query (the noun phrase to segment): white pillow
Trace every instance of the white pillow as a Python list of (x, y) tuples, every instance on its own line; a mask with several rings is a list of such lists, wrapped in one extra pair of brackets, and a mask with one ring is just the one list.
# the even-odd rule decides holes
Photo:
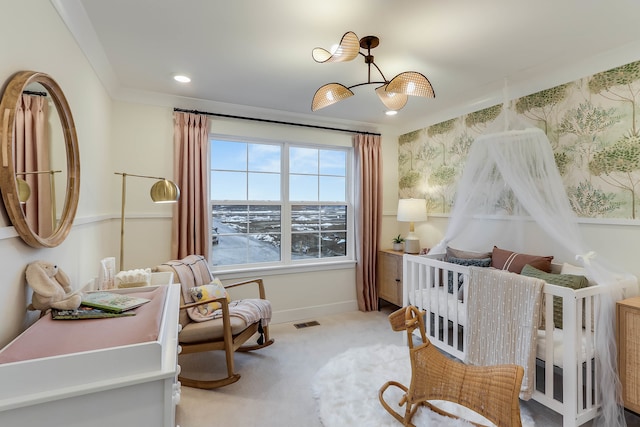
[(585, 269), (582, 267), (577, 266), (564, 262), (561, 269), (561, 274), (586, 275), (585, 274)]
[(579, 275), (587, 277), (590, 286), (595, 286), (596, 284), (592, 279), (587, 276), (587, 273), (585, 268), (573, 265), (565, 262), (562, 266), (560, 275), (561, 274)]

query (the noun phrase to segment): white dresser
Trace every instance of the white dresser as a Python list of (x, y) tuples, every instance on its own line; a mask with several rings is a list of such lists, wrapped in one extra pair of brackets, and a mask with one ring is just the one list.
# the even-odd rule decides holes
[(180, 387), (177, 381), (177, 340), (180, 285), (162, 285), (122, 291), (140, 296), (150, 296), (152, 301), (137, 309), (136, 316), (102, 319), (80, 320), (51, 320), (49, 315), (42, 318), (0, 351), (0, 426), (64, 425), (70, 427), (156, 426), (175, 427), (175, 409), (180, 397)]

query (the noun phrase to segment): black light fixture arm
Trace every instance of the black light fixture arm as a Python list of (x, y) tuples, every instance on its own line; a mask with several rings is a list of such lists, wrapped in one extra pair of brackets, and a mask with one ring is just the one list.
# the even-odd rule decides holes
[[(364, 60), (367, 65), (368, 69), (368, 75), (367, 82), (356, 84), (348, 87), (348, 89), (361, 86), (373, 84), (378, 84), (382, 85), (390, 83), (386, 78), (381, 70), (374, 61), (374, 57), (371, 53), (371, 49), (377, 47), (379, 43), (379, 39), (375, 36), (367, 36), (360, 39), (360, 47), (363, 49), (367, 49), (367, 53), (365, 54), (359, 50), (358, 54), (363, 56)], [(384, 81), (371, 81), (371, 68), (372, 64), (374, 66), (380, 75)]]
[[(369, 67), (368, 72), (368, 77), (367, 82), (365, 82), (357, 84), (350, 86), (348, 86), (348, 89), (353, 89), (351, 88), (367, 85), (374, 84), (378, 84), (382, 85), (390, 83), (389, 82), (384, 75), (378, 66), (372, 61), (367, 63), (368, 67)], [(384, 81), (371, 81), (371, 65), (373, 65), (377, 70), (380, 74), (383, 80)]]
[(377, 70), (380, 74), (383, 79), (385, 84), (387, 84), (389, 82), (384, 75), (380, 69), (375, 62), (372, 61), (369, 65), (369, 69), (372, 64)]
[(355, 87), (363, 86), (373, 84), (379, 84), (381, 85), (389, 83), (385, 81), (367, 81), (369, 82), (365, 82), (346, 87), (350, 89), (351, 89)]

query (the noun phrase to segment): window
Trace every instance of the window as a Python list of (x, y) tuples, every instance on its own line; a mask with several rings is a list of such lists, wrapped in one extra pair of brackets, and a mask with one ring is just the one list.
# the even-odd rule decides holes
[(350, 200), (350, 166), (351, 149), (343, 147), (318, 146), (260, 141), (229, 140), (216, 138), (211, 140), (211, 165), (210, 178), (212, 221), (211, 240), (211, 260), (214, 267), (224, 267), (236, 265), (249, 266), (293, 265), (303, 263), (319, 263), (341, 259), (351, 259), (352, 210)]

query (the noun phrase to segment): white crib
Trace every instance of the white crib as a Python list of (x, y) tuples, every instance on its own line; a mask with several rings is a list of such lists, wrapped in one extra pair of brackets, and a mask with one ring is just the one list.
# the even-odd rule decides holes
[[(546, 283), (543, 289), (545, 322), (538, 332), (535, 381), (536, 387), (532, 399), (563, 415), (563, 427), (576, 427), (598, 416), (599, 406), (595, 369), (595, 338), (598, 328), (591, 321), (583, 322), (583, 319), (594, 319), (598, 294), (604, 291), (603, 286), (593, 286), (577, 290)], [(442, 260), (443, 255), (407, 255), (403, 259), (403, 306), (414, 305), (426, 312), (426, 332), (430, 341), (441, 350), (461, 360), (465, 360), (464, 327), (473, 326), (473, 319), (468, 319), (464, 298), (460, 300), (456, 287), (451, 294), (447, 286), (449, 274), (453, 275), (453, 283), (457, 284), (460, 274), (463, 281), (464, 295), (468, 295), (469, 279), (469, 267), (449, 263)], [(563, 329), (554, 328), (553, 315), (553, 297), (562, 298)], [(628, 291), (633, 291), (629, 286)]]

